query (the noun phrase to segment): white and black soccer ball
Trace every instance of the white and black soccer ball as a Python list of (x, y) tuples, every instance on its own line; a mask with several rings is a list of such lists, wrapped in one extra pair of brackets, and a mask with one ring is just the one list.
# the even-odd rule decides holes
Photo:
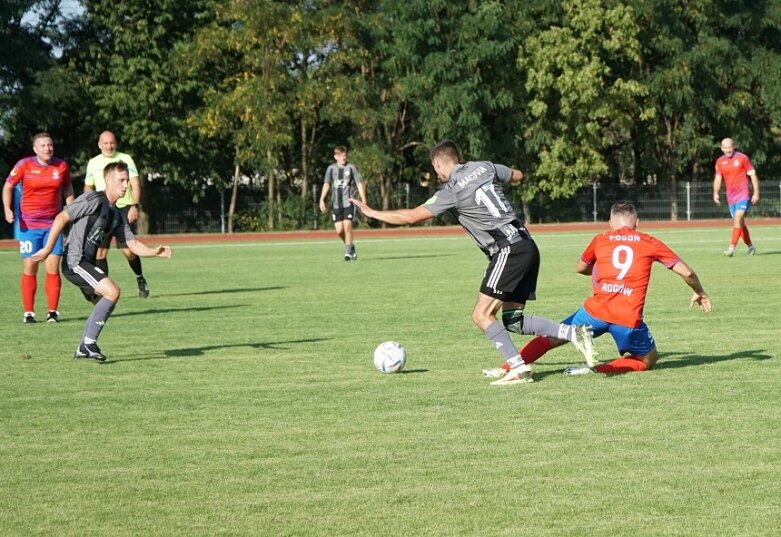
[(378, 346), (374, 351), (373, 360), (374, 364), (378, 371), (385, 373), (395, 373), (401, 371), (404, 367), (406, 363), (406, 352), (403, 346), (396, 342), (392, 341), (385, 341)]

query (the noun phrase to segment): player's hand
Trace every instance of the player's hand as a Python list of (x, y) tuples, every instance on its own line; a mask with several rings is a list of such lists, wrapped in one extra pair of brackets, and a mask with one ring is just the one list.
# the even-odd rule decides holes
[(50, 252), (50, 251), (45, 248), (42, 248), (36, 252), (32, 255), (30, 257), (33, 261), (38, 262), (45, 261), (48, 256), (49, 256)]
[(156, 248), (156, 253), (154, 254), (158, 257), (172, 258), (172, 249), (168, 246), (161, 245)]
[(321, 213), (325, 213), (326, 211), (326, 205), (324, 201), (320, 199), (319, 206)]
[(716, 205), (720, 205), (720, 197), (718, 193), (715, 193), (713, 196), (713, 200)]
[(138, 215), (139, 211), (138, 211), (137, 207), (131, 207), (128, 211), (127, 218), (129, 224), (133, 224), (138, 219)]
[(696, 303), (703, 312), (710, 313), (712, 310), (712, 305), (710, 301), (708, 296), (705, 294), (694, 293), (691, 299), (689, 308), (693, 308)]
[(13, 211), (9, 208), (5, 208), (5, 218), (8, 223), (13, 223), (14, 221), (14, 215)]
[(760, 200), (760, 196), (758, 193), (754, 193), (752, 196), (751, 200), (751, 204), (754, 205), (756, 205)]
[(363, 202), (355, 199), (351, 197), (349, 200), (352, 204), (359, 208), (361, 212), (364, 216), (370, 217), (370, 215), (368, 214), (371, 210), (366, 203)]

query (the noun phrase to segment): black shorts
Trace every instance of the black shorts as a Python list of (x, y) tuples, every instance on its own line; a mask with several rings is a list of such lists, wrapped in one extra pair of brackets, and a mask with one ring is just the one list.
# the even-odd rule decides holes
[(523, 240), (502, 249), (490, 258), (490, 262), (481, 285), (480, 292), (503, 301), (524, 303), (528, 300), (536, 300), (536, 287), (540, 263), (540, 254), (535, 242), (531, 240)]
[(63, 256), (61, 266), (63, 276), (70, 282), (77, 286), (88, 301), (93, 301), (96, 296), (95, 288), (101, 280), (109, 276), (99, 268), (83, 259), (80, 263), (72, 268), (67, 265), (65, 256)]
[(332, 207), (331, 213), (333, 222), (338, 222), (346, 220), (351, 222), (354, 221), (356, 209), (352, 204), (348, 207), (340, 208)]
[[(113, 237), (115, 236), (109, 234), (105, 235), (101, 244), (101, 248), (109, 248)], [(119, 210), (122, 216), (124, 221), (127, 221), (127, 216), (131, 206), (126, 206)], [(120, 242), (118, 238), (116, 241), (117, 248), (123, 249), (127, 247), (127, 243), (124, 241)], [(137, 221), (132, 224), (128, 224), (130, 228), (134, 235), (136, 234), (137, 226), (136, 227)]]

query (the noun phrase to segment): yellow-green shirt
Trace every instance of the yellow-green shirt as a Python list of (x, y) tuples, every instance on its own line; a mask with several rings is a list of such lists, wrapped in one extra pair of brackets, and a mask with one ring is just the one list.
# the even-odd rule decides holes
[[(112, 157), (107, 157), (102, 154), (97, 155), (88, 162), (85, 179), (85, 185), (93, 186), (96, 191), (104, 191), (106, 186), (103, 174), (103, 169), (110, 163), (119, 161), (123, 161), (128, 167), (129, 177), (140, 177), (136, 166), (132, 158), (127, 154), (116, 151)], [(132, 186), (129, 184), (125, 195), (117, 201), (116, 206), (120, 209), (133, 204), (133, 197)]]

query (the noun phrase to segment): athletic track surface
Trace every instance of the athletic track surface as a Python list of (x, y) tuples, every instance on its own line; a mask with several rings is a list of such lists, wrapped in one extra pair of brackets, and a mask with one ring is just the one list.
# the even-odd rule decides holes
[[(335, 240), (335, 233), (332, 228), (325, 230), (222, 234), (218, 233), (157, 235), (139, 236), (146, 242), (152, 244), (248, 242), (310, 240)], [(465, 233), (460, 226), (441, 227), (421, 225), (412, 227), (392, 227), (381, 229), (368, 229), (361, 227), (356, 228), (354, 232), (356, 240), (374, 237), (437, 236), (456, 235)], [(726, 231), (731, 225), (731, 220), (726, 219), (718, 219), (687, 221), (640, 221), (639, 230), (653, 230), (675, 228), (687, 228), (724, 227)], [(551, 232), (580, 232), (589, 231), (600, 232), (608, 229), (606, 222), (592, 223), (534, 224), (526, 226), (533, 234)], [(781, 225), (781, 218), (754, 218), (747, 220), (750, 226)], [(0, 248), (18, 248), (18, 242), (13, 239), (0, 240)]]

